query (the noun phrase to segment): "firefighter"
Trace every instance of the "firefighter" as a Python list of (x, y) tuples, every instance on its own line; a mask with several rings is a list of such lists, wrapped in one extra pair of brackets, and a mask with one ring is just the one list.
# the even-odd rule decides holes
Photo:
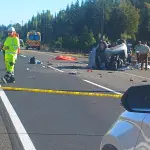
[(14, 68), (18, 52), (19, 47), (20, 49), (20, 44), (19, 39), (16, 35), (16, 32), (14, 27), (10, 27), (8, 30), (8, 36), (5, 41), (4, 44), (3, 49), (5, 52), (5, 61), (6, 71), (7, 69), (5, 76), (2, 78), (1, 78), (4, 83), (14, 83), (15, 81), (14, 72)]

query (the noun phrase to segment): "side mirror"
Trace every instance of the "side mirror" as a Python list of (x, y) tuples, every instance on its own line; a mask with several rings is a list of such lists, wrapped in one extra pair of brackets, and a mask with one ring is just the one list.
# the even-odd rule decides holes
[(123, 95), (121, 99), (121, 102), (123, 106), (127, 111), (132, 112), (146, 113), (150, 113), (150, 85), (142, 85), (138, 86), (133, 86), (128, 89)]

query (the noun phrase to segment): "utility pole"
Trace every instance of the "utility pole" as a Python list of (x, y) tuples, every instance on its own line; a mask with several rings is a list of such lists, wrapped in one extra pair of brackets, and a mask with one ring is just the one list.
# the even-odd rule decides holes
[(101, 13), (101, 40), (103, 40), (104, 32), (104, 0), (101, 0), (102, 4)]
[(12, 27), (12, 19), (10, 22), (10, 26)]
[(22, 28), (23, 26), (23, 19), (22, 21)]
[(45, 41), (44, 35), (45, 37), (44, 33), (45, 35), (45, 16), (43, 16), (43, 45)]

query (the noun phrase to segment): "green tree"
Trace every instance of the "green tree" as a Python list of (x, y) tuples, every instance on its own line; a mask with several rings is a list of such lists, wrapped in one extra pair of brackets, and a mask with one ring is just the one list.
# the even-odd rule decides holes
[(129, 1), (122, 1), (119, 5), (119, 7), (116, 7), (111, 11), (110, 18), (107, 23), (107, 26), (106, 33), (110, 39), (115, 40), (118, 38), (119, 38), (124, 35), (128, 35), (125, 37), (135, 38), (135, 36), (138, 30), (139, 21), (139, 17), (140, 18), (138, 9), (133, 6)]
[(139, 28), (138, 39), (142, 40), (146, 40), (149, 39), (150, 31), (150, 4), (149, 3), (145, 3), (145, 7), (141, 10), (141, 16)]
[[(45, 10), (35, 15), (22, 27), (19, 25), (14, 25), (19, 33), (21, 38), (25, 40), (28, 31), (32, 30), (36, 30), (42, 33), (42, 42), (45, 44), (51, 45), (52, 47), (63, 48), (66, 50), (77, 51), (78, 49), (88, 53), (88, 49), (96, 42), (98, 43), (100, 39), (101, 30), (102, 4), (102, 0), (90, 0), (82, 1), (80, 6), (79, 0), (76, 0), (76, 2), (70, 4), (72, 5), (67, 5), (66, 9), (60, 10), (57, 14), (53, 15), (51, 14), (50, 10)], [(117, 39), (121, 37), (127, 39), (131, 38), (133, 39), (137, 38), (147, 40), (149, 39), (150, 29), (150, 7), (149, 9), (150, 0), (103, 0), (104, 4), (104, 30), (105, 40), (111, 40), (115, 41)], [(2, 35), (1, 39), (7, 36), (6, 30), (8, 26), (4, 26), (0, 25), (0, 34)]]

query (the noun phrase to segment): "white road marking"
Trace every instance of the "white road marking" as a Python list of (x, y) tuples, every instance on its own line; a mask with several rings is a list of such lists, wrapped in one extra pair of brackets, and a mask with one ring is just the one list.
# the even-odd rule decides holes
[(60, 72), (64, 72), (64, 71), (57, 69), (51, 66), (48, 66), (48, 67)]
[(117, 92), (113, 90), (103, 86), (90, 81), (82, 79), (84, 80), (82, 81), (84, 81), (91, 84), (106, 90), (112, 92), (116, 94), (123, 94), (118, 92)]
[(19, 55), (22, 57), (26, 57), (28, 56), (23, 55)]
[(145, 77), (133, 74), (124, 72), (118, 72), (124, 74), (125, 74), (139, 78), (141, 78), (145, 79), (150, 80), (150, 78)]
[(36, 150), (35, 146), (33, 144), (22, 123), (21, 122), (21, 121), (18, 116), (10, 102), (4, 91), (1, 88), (0, 93), (0, 95), (3, 103), (6, 109), (13, 124), (15, 128), (16, 132), (18, 135), (20, 139), (23, 146), (24, 150)]

